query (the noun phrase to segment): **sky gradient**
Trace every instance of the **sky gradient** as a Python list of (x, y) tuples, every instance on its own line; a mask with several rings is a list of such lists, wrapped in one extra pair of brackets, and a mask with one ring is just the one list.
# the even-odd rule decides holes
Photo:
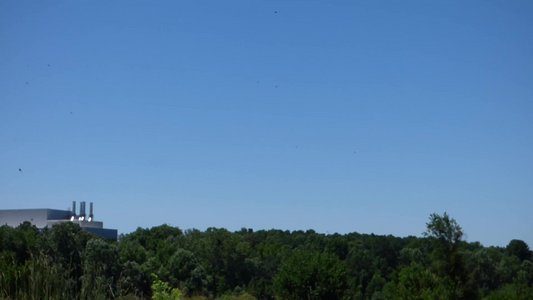
[(0, 208), (69, 208), (72, 200), (95, 202), (95, 217), (121, 233), (166, 223), (185, 229), (211, 227), (267, 229), (311, 229), (325, 233), (360, 232), (404, 236), (422, 234), (430, 213), (447, 211), (465, 229), (467, 241), (479, 241), (486, 245), (505, 245), (514, 237), (533, 245), (533, 1), (320, 1), (316, 0), (168, 1), (0, 1)]

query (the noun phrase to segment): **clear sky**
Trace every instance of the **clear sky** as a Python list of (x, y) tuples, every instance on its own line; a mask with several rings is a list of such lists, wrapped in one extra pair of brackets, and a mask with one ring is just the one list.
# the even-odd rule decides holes
[(430, 213), (447, 211), (465, 230), (468, 241), (479, 241), (486, 245), (505, 245), (513, 238), (523, 239), (533, 248), (533, 1), (341, 1), (330, 0), (156, 1), (36, 1), (0, 0), (0, 208), (69, 208), (72, 200), (95, 202), (95, 217), (121, 233), (166, 223), (185, 229), (211, 227), (269, 229), (311, 229), (325, 233), (360, 232), (404, 236), (422, 234)]

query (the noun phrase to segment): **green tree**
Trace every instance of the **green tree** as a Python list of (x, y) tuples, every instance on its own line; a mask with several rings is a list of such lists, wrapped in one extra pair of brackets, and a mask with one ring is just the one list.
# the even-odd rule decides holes
[(188, 295), (197, 294), (201, 294), (205, 292), (208, 284), (208, 278), (205, 270), (196, 257), (193, 252), (183, 249), (178, 249), (170, 258), (165, 269), (169, 283), (173, 286), (178, 286)]
[(169, 286), (166, 282), (162, 281), (154, 274), (152, 274), (152, 282), (151, 286), (152, 292), (152, 300), (179, 300), (183, 297), (181, 291), (177, 288), (173, 288)]
[(446, 212), (441, 216), (434, 213), (430, 215), (430, 221), (426, 224), (427, 228), (425, 235), (432, 240), (433, 248), (433, 264), (438, 276), (447, 276), (453, 283), (452, 289), (455, 290), (461, 299), (473, 299), (478, 298), (478, 289), (475, 283), (468, 279), (468, 274), (465, 268), (465, 264), (463, 255), (459, 250), (462, 242), (463, 230), (456, 220), (452, 218)]
[(115, 245), (97, 238), (92, 238), (87, 244), (83, 261), (84, 271), (82, 278), (82, 297), (87, 299), (104, 298), (112, 298), (116, 297), (116, 283), (120, 271), (118, 263), (118, 252)]
[(44, 234), (44, 244), (43, 249), (46, 255), (51, 258), (54, 263), (59, 265), (63, 271), (67, 279), (66, 284), (67, 294), (75, 295), (79, 295), (81, 290), (81, 282), (80, 278), (83, 273), (83, 269), (82, 254), (89, 239), (94, 237), (88, 233), (81, 230), (79, 225), (69, 222), (54, 225), (51, 229), (45, 229)]
[(117, 284), (117, 289), (119, 294), (123, 296), (130, 295), (134, 295), (140, 297), (150, 294), (150, 288), (149, 279), (147, 275), (142, 271), (141, 266), (137, 262), (133, 261), (127, 261), (126, 263), (122, 264), (121, 271)]
[(453, 249), (462, 239), (463, 235), (463, 231), (460, 225), (452, 218), (445, 212), (442, 216), (435, 213), (431, 214), (429, 222), (425, 224), (427, 229), (425, 235), (431, 238), (434, 238), (440, 241), (445, 246), (450, 249)]
[(418, 264), (414, 263), (414, 264), (402, 268), (398, 273), (396, 281), (389, 282), (384, 289), (384, 299), (417, 300), (452, 300), (457, 299), (461, 296), (455, 288), (453, 284), (448, 278), (439, 276), (428, 269)]
[(284, 262), (279, 272), (274, 279), (274, 286), (277, 296), (283, 299), (341, 299), (344, 295), (347, 286), (346, 279), (346, 270), (345, 266), (337, 257), (327, 253), (321, 253), (313, 251), (296, 251), (288, 258)]
[(470, 277), (475, 281), (481, 295), (486, 295), (490, 291), (498, 287), (501, 281), (498, 275), (497, 267), (501, 258), (501, 252), (495, 249), (484, 249), (484, 248), (476, 251), (471, 254), (467, 261), (468, 267), (470, 271)]
[(445, 213), (441, 216), (435, 213), (430, 215), (430, 221), (426, 224), (427, 228), (425, 235), (433, 240), (434, 261), (436, 264), (437, 270), (453, 278), (462, 276), (463, 268), (463, 263), (462, 258), (458, 250), (463, 234), (463, 230), (456, 221)]
[(531, 252), (528, 245), (524, 241), (515, 239), (514, 239), (509, 242), (509, 243), (506, 248), (507, 254), (515, 256), (521, 261), (532, 258), (531, 257)]

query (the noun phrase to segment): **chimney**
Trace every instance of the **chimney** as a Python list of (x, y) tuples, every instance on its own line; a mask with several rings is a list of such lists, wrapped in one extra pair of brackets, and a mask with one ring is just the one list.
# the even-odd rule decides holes
[(81, 201), (80, 204), (80, 217), (83, 219), (85, 219), (86, 213), (85, 206), (86, 202), (85, 201)]
[(90, 210), (89, 217), (89, 221), (92, 221), (94, 216), (93, 215), (93, 202), (90, 202), (90, 207), (89, 212)]
[(76, 201), (73, 201), (72, 204), (72, 216), (75, 217), (76, 215)]

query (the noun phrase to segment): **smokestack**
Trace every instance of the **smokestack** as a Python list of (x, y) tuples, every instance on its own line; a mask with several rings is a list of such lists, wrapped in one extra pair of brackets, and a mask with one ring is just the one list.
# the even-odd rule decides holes
[(89, 221), (92, 221), (94, 216), (93, 215), (93, 202), (90, 202), (90, 208), (89, 212), (90, 210), (89, 217)]
[(86, 213), (85, 206), (86, 202), (85, 201), (81, 201), (80, 204), (80, 217), (83, 219), (81, 220), (85, 219)]
[(76, 201), (73, 201), (72, 204), (72, 216), (75, 217), (76, 215)]

